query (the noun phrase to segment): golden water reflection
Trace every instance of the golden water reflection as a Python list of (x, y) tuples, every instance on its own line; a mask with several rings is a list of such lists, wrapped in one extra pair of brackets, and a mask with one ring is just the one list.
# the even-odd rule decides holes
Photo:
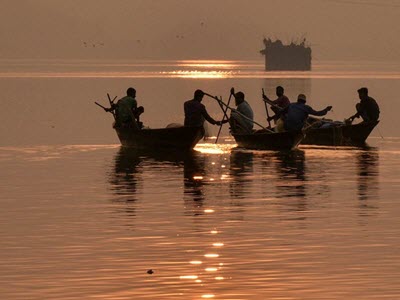
[[(305, 295), (312, 293), (319, 295), (321, 291), (311, 283), (317, 279), (322, 267), (327, 264), (333, 275), (325, 274), (324, 280), (329, 281), (339, 274), (343, 275), (324, 254), (331, 246), (314, 242), (322, 237), (311, 229), (316, 226), (332, 238), (328, 242), (339, 249), (330, 254), (339, 258), (345, 250), (342, 242), (348, 235), (341, 222), (344, 216), (341, 210), (344, 205), (358, 207), (352, 198), (341, 193), (341, 189), (348, 190), (351, 186), (355, 196), (359, 195), (360, 203), (370, 206), (360, 205), (361, 217), (372, 217), (371, 211), (376, 201), (370, 196), (380, 191), (376, 179), (379, 174), (379, 162), (374, 150), (309, 148), (290, 152), (267, 152), (233, 150), (227, 151), (227, 145), (218, 146), (203, 144), (198, 148), (219, 150), (223, 154), (210, 154), (210, 151), (196, 152), (178, 159), (170, 159), (169, 172), (174, 168), (180, 175), (183, 192), (183, 198), (176, 201), (183, 201), (184, 218), (179, 217), (183, 225), (176, 232), (181, 233), (182, 238), (159, 244), (178, 254), (174, 259), (166, 260), (165, 265), (174, 265), (182, 282), (181, 288), (193, 296), (229, 299), (225, 287), (230, 286), (235, 292), (232, 299), (255, 299), (254, 294), (277, 295), (287, 287)], [(145, 173), (142, 168), (150, 162), (142, 156), (139, 169), (130, 165), (114, 169), (136, 173), (136, 183)], [(331, 164), (353, 159), (353, 167), (349, 169), (328, 168)], [(353, 267), (347, 269), (350, 274), (362, 273), (364, 269)], [(362, 247), (387, 247), (387, 243), (371, 243)], [(239, 280), (246, 280), (251, 288), (238, 287)], [(333, 219), (325, 211), (333, 208), (337, 217)], [(352, 243), (361, 248), (362, 237)], [(331, 231), (330, 223), (341, 231)], [(328, 219), (327, 223), (319, 223), (319, 218)], [(293, 292), (282, 293), (295, 297)], [(180, 209), (175, 206), (174, 211), (179, 213)], [(307, 235), (310, 230), (314, 232), (312, 236)], [(342, 202), (343, 196), (349, 204)], [(159, 161), (153, 163), (159, 168)], [(349, 174), (357, 174), (353, 179)], [(194, 229), (187, 233), (186, 228)], [(345, 181), (351, 177), (354, 181)], [(361, 226), (367, 226), (364, 220)]]

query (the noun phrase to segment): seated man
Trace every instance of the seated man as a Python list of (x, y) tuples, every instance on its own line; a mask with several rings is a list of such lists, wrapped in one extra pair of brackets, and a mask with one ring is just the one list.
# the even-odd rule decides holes
[(115, 110), (115, 116), (116, 120), (115, 125), (117, 127), (131, 127), (136, 129), (140, 129), (143, 127), (143, 123), (139, 119), (140, 115), (144, 112), (144, 108), (141, 106), (137, 108), (136, 91), (134, 88), (131, 87), (127, 89), (126, 96), (118, 100), (116, 104), (112, 106), (109, 111)]
[(235, 104), (238, 108), (236, 110), (232, 110), (229, 122), (230, 122), (231, 128), (232, 133), (252, 133), (254, 124), (253, 122), (254, 116), (253, 111), (249, 104), (245, 99), (245, 96), (243, 92), (238, 92), (234, 94), (235, 100)]
[(355, 118), (357, 118), (361, 117), (362, 118), (364, 122), (372, 121), (376, 121), (379, 119), (380, 111), (379, 107), (377, 103), (373, 98), (368, 96), (368, 89), (365, 87), (358, 89), (359, 99), (361, 100), (359, 104), (358, 102), (356, 106), (357, 113), (348, 119), (351, 123)]
[(274, 121), (276, 125), (275, 130), (277, 132), (283, 132), (284, 130), (284, 126), (285, 114), (280, 114), (280, 111), (284, 109), (288, 106), (290, 105), (290, 101), (286, 95), (284, 95), (284, 88), (281, 86), (277, 86), (276, 89), (276, 94), (278, 98), (277, 99), (272, 101), (265, 95), (263, 95), (263, 98), (266, 103), (270, 104), (272, 110), (275, 114), (275, 115), (268, 118), (268, 122), (272, 120), (274, 120)]

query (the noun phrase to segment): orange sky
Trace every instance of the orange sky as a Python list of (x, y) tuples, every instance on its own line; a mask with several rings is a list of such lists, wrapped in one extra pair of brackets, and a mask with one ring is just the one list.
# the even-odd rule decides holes
[(199, 1), (183, 0), (83, 0), (76, 1), (45, 0), (4, 0), (0, 14), (0, 32), (2, 39), (0, 51), (0, 58), (99, 58), (198, 59), (258, 59), (263, 36), (279, 37), (287, 41), (306, 36), (312, 45), (314, 60), (393, 60), (400, 61), (400, 2), (395, 0), (251, 0), (247, 1), (237, 0), (203, 0)]

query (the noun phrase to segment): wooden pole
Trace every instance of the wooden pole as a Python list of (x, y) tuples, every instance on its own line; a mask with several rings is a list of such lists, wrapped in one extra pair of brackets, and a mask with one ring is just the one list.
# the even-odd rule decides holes
[(116, 120), (116, 116), (114, 111), (113, 108), (114, 103), (113, 102), (117, 97), (116, 95), (112, 101), (111, 98), (109, 94), (107, 92), (107, 95), (109, 102), (111, 110), (111, 112), (114, 118), (114, 120)]
[[(269, 128), (271, 128), (271, 123), (269, 119), (270, 117), (268, 108), (267, 103), (268, 102), (263, 101), (264, 103), (267, 116), (267, 120), (268, 122)], [(266, 98), (263, 87), (262, 89), (262, 92), (263, 100)]]
[[(223, 119), (222, 119), (216, 139), (215, 143), (217, 143), (222, 129), (223, 123), (222, 123), (225, 119), (229, 119), (226, 113), (228, 109), (226, 106), (224, 110), (220, 103), (220, 106), (224, 114)], [(229, 97), (227, 105), (229, 106), (231, 99), (231, 98), (234, 93), (234, 88), (231, 88)], [(222, 102), (222, 99), (221, 100)]]

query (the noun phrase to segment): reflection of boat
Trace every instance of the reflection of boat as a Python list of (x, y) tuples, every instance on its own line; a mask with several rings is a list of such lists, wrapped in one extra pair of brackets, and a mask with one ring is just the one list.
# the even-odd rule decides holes
[(116, 155), (114, 159), (114, 169), (110, 172), (109, 177), (109, 181), (111, 185), (111, 189), (116, 196), (116, 201), (133, 202), (137, 200), (136, 196), (138, 180), (138, 174), (142, 173), (139, 166), (141, 162), (139, 155), (134, 151), (129, 151), (133, 149), (121, 147)]
[(204, 134), (204, 129), (201, 127), (177, 127), (153, 129), (145, 129), (137, 130), (130, 128), (115, 127), (115, 129), (122, 145), (126, 147), (143, 148), (154, 148), (163, 149), (168, 148), (186, 150), (193, 149), (196, 144), (200, 141)]
[(319, 128), (310, 128), (307, 132), (304, 138), (301, 142), (301, 144), (328, 145), (326, 146), (352, 146), (363, 145), (369, 135), (375, 127), (380, 121), (373, 121), (371, 122), (364, 122), (356, 124), (332, 124), (332, 126), (326, 127), (322, 126)]
[(303, 135), (302, 131), (285, 132), (279, 133), (271, 132), (264, 130), (260, 130), (250, 134), (236, 134), (232, 133), (239, 147), (248, 149), (261, 150), (290, 150), (296, 148), (302, 139)]
[[(305, 198), (306, 196), (306, 180), (305, 154), (302, 150), (296, 149), (295, 151), (285, 152), (278, 152), (276, 156), (277, 162), (276, 168), (278, 173), (280, 176), (279, 181), (274, 184), (278, 190), (277, 197), (280, 198), (290, 198), (288, 197)], [(301, 201), (296, 203), (294, 209), (300, 211), (306, 210), (306, 202)]]
[[(359, 200), (378, 199), (379, 184), (378, 180), (379, 170), (379, 153), (377, 149), (372, 147), (363, 147), (362, 151), (358, 152), (356, 158), (357, 158), (358, 188), (358, 192)], [(364, 203), (359, 205), (362, 208), (372, 208), (376, 207), (370, 204)]]

